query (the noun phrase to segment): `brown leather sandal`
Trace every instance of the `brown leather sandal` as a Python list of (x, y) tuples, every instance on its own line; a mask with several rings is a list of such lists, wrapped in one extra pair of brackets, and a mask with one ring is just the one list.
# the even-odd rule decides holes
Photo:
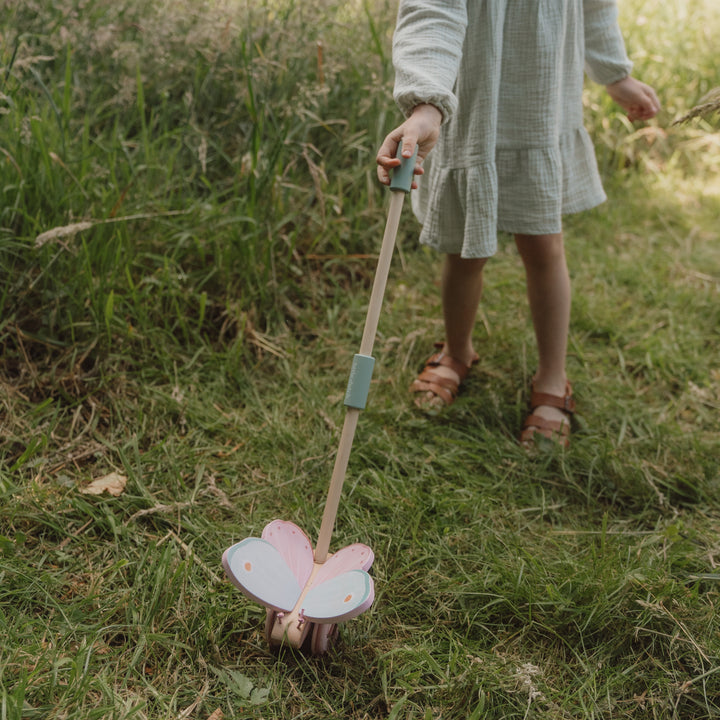
[[(469, 366), (459, 360), (443, 352), (444, 342), (438, 342), (433, 346), (440, 351), (435, 353), (428, 358), (422, 371), (410, 387), (410, 392), (416, 395), (422, 393), (430, 392), (441, 399), (446, 407), (452, 405), (458, 394), (460, 386), (467, 376), (472, 366), (478, 362), (480, 356), (476, 354)], [(434, 369), (440, 366), (447, 367), (458, 376), (458, 381), (438, 374)], [(415, 402), (420, 408), (426, 406), (418, 396)]]
[[(569, 447), (571, 426), (570, 421), (575, 409), (575, 403), (571, 383), (567, 382), (564, 396), (558, 396), (534, 391), (534, 381), (533, 379), (530, 403), (530, 412), (523, 423), (523, 427), (520, 437), (520, 442), (527, 447), (532, 446), (536, 434), (556, 442), (565, 448)], [(547, 419), (533, 413), (540, 406), (548, 406), (558, 408), (566, 414), (567, 419), (560, 421)]]

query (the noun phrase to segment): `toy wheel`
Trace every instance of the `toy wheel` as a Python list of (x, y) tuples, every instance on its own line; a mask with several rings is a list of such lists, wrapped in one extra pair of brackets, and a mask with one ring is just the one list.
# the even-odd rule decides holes
[(279, 645), (272, 640), (272, 631), (275, 623), (276, 617), (276, 612), (273, 610), (268, 608), (266, 611), (266, 618), (264, 632), (266, 641), (270, 647), (275, 647)]
[(336, 640), (338, 636), (338, 624), (315, 624), (312, 632), (311, 645), (311, 653), (314, 655), (321, 655), (327, 652), (329, 648)]

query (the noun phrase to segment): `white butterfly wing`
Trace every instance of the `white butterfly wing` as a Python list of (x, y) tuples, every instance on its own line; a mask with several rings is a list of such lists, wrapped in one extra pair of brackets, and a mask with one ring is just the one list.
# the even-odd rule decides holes
[(223, 555), (222, 562), (226, 573), (231, 582), (250, 598), (277, 611), (287, 612), (292, 610), (300, 596), (302, 589), (293, 571), (288, 565), (284, 557), (274, 545), (267, 541), (259, 538), (248, 538), (228, 548)]
[(302, 603), (302, 613), (305, 618), (312, 621), (324, 623), (339, 623), (357, 616), (369, 607), (374, 599), (374, 585), (372, 579), (367, 572), (359, 569), (354, 569), (335, 576), (319, 584), (315, 585), (309, 590)]

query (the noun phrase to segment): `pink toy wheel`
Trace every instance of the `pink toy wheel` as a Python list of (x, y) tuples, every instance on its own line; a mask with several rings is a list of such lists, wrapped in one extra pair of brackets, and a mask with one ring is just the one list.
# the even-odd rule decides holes
[(272, 631), (275, 623), (276, 617), (276, 613), (274, 610), (267, 608), (266, 611), (266, 618), (264, 632), (266, 641), (270, 647), (277, 647), (278, 643), (274, 642), (272, 638)]
[(311, 642), (311, 653), (314, 655), (321, 655), (326, 653), (331, 645), (335, 642), (338, 636), (338, 624), (315, 624), (313, 628)]

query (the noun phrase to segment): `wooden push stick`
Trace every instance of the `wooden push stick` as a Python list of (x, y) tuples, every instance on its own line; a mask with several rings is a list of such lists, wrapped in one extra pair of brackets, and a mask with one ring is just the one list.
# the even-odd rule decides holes
[[(392, 191), (387, 221), (379, 257), (360, 348), (360, 355), (371, 356), (377, 330), (381, 308), (386, 286), (406, 191), (401, 189)], [(356, 408), (348, 407), (342, 431), (315, 552), (315, 563), (324, 563), (327, 558), (330, 541), (336, 518), (354, 436), (357, 426), (360, 410)]]

